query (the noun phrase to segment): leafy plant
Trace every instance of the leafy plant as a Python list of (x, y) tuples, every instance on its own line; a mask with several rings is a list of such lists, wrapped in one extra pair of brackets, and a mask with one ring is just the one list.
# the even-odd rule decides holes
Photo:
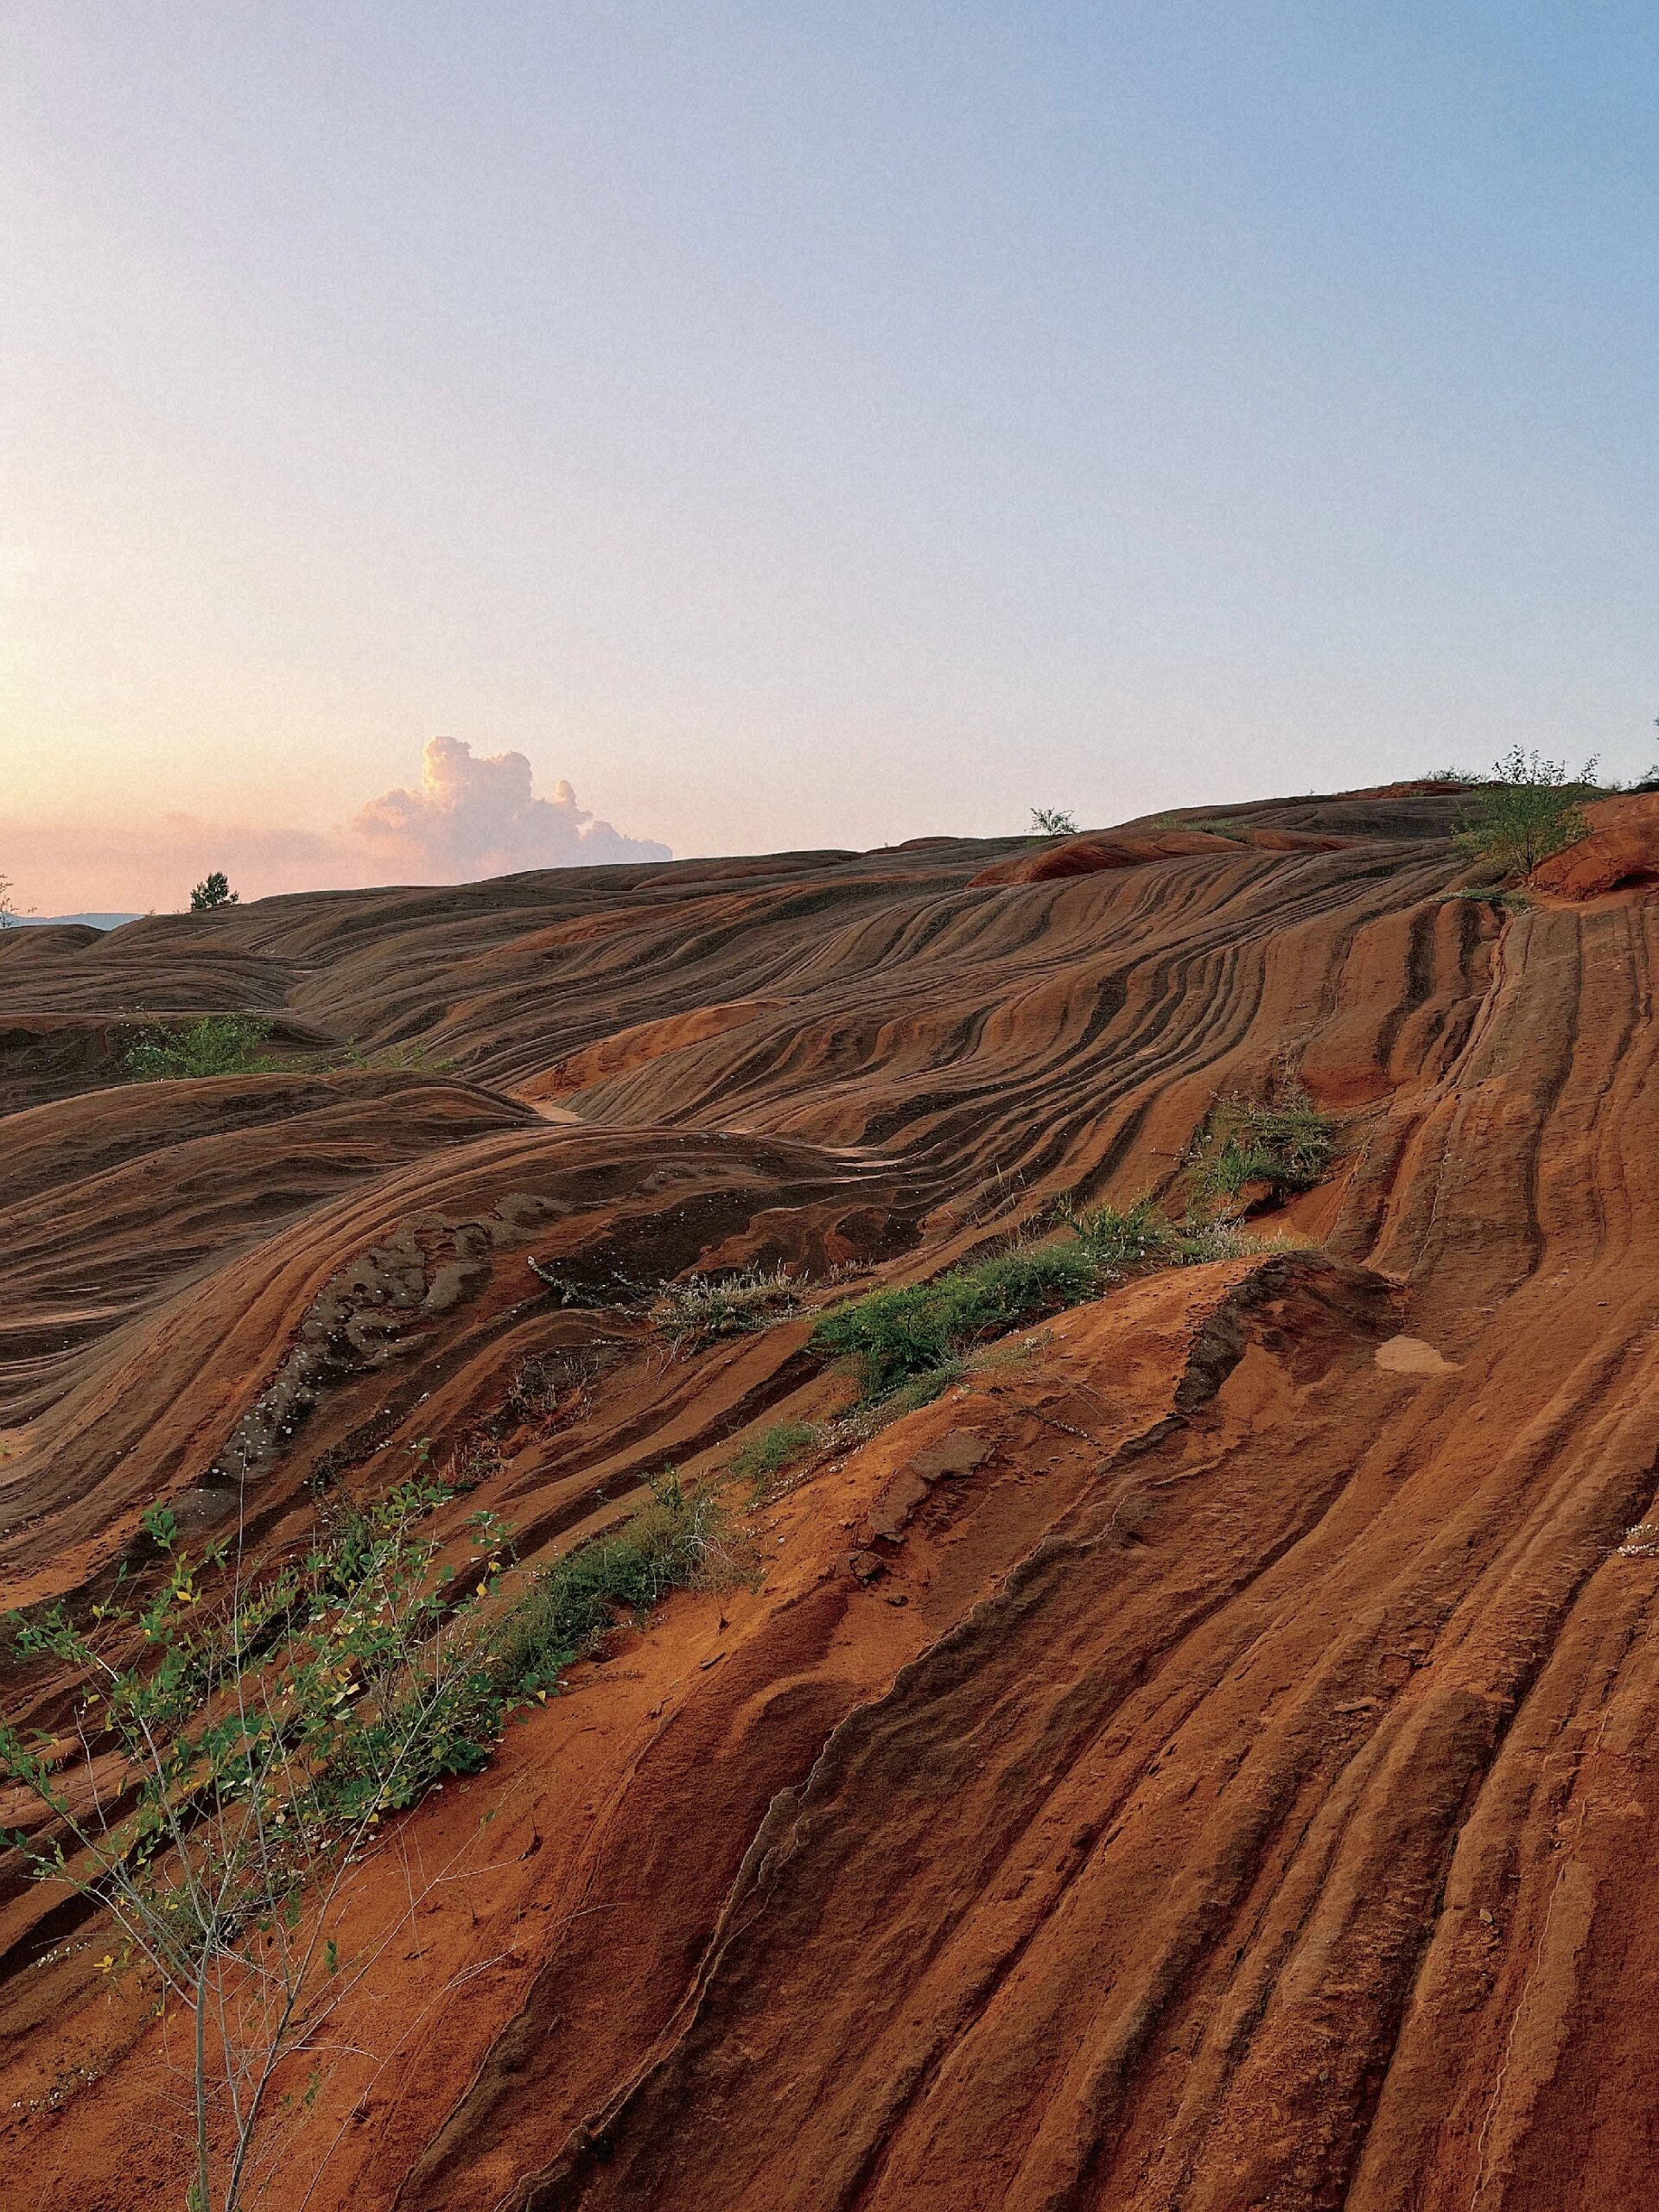
[(1279, 1105), (1268, 1105), (1233, 1093), (1216, 1102), (1194, 1141), (1188, 1156), (1192, 1205), (1198, 1217), (1230, 1209), (1250, 1184), (1266, 1184), (1275, 1196), (1313, 1187), (1325, 1174), (1337, 1147), (1338, 1125), (1335, 1117), (1317, 1108), (1305, 1092), (1294, 1091)]
[(1529, 875), (1545, 858), (1583, 839), (1589, 829), (1580, 800), (1590, 788), (1596, 762), (1587, 761), (1578, 779), (1569, 782), (1564, 765), (1517, 747), (1495, 765), (1491, 777), (1484, 781), (1478, 802), (1459, 824), (1453, 841), (1465, 855), (1499, 875)]
[(1073, 814), (1069, 810), (1046, 808), (1033, 808), (1031, 811), (1031, 819), (1033, 831), (1041, 836), (1071, 836), (1078, 834), (1078, 825)]
[(0, 930), (20, 925), (25, 914), (34, 911), (19, 907), (15, 901), (13, 880), (8, 876), (0, 874)]
[(497, 1660), (499, 1680), (515, 1690), (544, 1694), (556, 1688), (564, 1670), (577, 1659), (592, 1652), (623, 1612), (640, 1619), (671, 1588), (702, 1586), (723, 1579), (735, 1568), (720, 1509), (711, 1496), (686, 1493), (671, 1471), (652, 1484), (651, 1498), (616, 1535), (565, 1555), (537, 1576), (503, 1623)]
[(230, 887), (227, 877), (223, 871), (211, 871), (201, 883), (193, 887), (190, 895), (190, 907), (193, 912), (208, 911), (239, 903), (239, 894)]
[[(275, 2153), (259, 2151), (276, 2068), (311, 2038), (373, 1960), (341, 1961), (334, 1912), (346, 1871), (387, 1811), (410, 1804), (442, 1776), (481, 1765), (503, 1717), (499, 1675), (474, 1612), (502, 1573), (505, 1531), (486, 1516), (475, 1516), (460, 1603), (437, 1565), (439, 1542), (419, 1526), (448, 1492), (417, 1478), (368, 1510), (348, 1513), (298, 1561), (252, 1567), (226, 1541), (187, 1554), (170, 1510), (153, 1507), (143, 1519), (162, 1571), (149, 1597), (130, 1596), (128, 1575), (84, 1624), (57, 1606), (39, 1619), (9, 1617), (18, 1654), (57, 1659), (82, 1685), (67, 1730), (57, 1739), (0, 1722), (0, 1763), (32, 1793), (48, 1820), (38, 1834), (7, 1836), (37, 1878), (61, 1881), (108, 1912), (123, 1947), (103, 1960), (105, 1972), (139, 1959), (194, 2021), (194, 2174), (190, 2199), (199, 2212), (235, 2212)], [(209, 1586), (230, 1579), (222, 1603)]]
[(121, 1064), (130, 1078), (140, 1081), (202, 1077), (265, 1071), (277, 1064), (259, 1052), (270, 1036), (271, 1023), (260, 1018), (235, 1015), (208, 1015), (186, 1026), (158, 1024), (139, 1032), (122, 1056)]
[(779, 1477), (787, 1467), (817, 1447), (823, 1433), (817, 1424), (800, 1420), (777, 1422), (739, 1447), (731, 1460), (731, 1473), (750, 1484), (757, 1503), (769, 1495)]

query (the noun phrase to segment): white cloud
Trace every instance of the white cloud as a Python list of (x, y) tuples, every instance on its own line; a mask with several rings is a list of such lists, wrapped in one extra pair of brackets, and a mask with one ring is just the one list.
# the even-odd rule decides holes
[(668, 860), (672, 855), (664, 844), (626, 836), (580, 806), (569, 782), (560, 779), (550, 799), (535, 797), (530, 761), (518, 752), (475, 758), (466, 741), (440, 737), (426, 744), (420, 787), (391, 791), (364, 805), (349, 823), (332, 830), (211, 820), (171, 810), (149, 817), (82, 816), (68, 822), (21, 816), (0, 818), (0, 872), (13, 877), (19, 902), (41, 913), (182, 908), (191, 886), (213, 868), (224, 868), (245, 900), (282, 892), (401, 883), (448, 883), (533, 869)]
[(392, 791), (363, 806), (350, 825), (349, 835), (398, 865), (417, 868), (446, 881), (537, 868), (622, 861), (658, 861), (672, 857), (667, 846), (627, 837), (580, 807), (569, 782), (560, 779), (550, 799), (534, 797), (531, 761), (517, 751), (475, 759), (467, 741), (438, 736), (425, 745), (420, 789)]

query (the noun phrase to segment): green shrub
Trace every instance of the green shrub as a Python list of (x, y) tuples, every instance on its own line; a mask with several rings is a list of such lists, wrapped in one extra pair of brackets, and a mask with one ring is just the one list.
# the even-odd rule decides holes
[(270, 1071), (277, 1063), (260, 1053), (270, 1033), (271, 1023), (260, 1018), (233, 1015), (209, 1015), (187, 1026), (156, 1025), (139, 1033), (121, 1057), (125, 1073), (134, 1080), (196, 1078)]
[(868, 1401), (883, 1397), (899, 1385), (937, 1370), (975, 1341), (1003, 1332), (1030, 1315), (1054, 1312), (1083, 1302), (1103, 1288), (1108, 1273), (1079, 1241), (1065, 1244), (1017, 1245), (922, 1284), (878, 1290), (831, 1310), (818, 1321), (810, 1341), (819, 1351), (854, 1361), (861, 1378), (861, 1395)]
[(1031, 810), (1031, 819), (1033, 830), (1041, 837), (1072, 836), (1079, 833), (1077, 824), (1072, 813), (1067, 810), (1039, 807)]
[(1194, 1207), (1200, 1211), (1225, 1210), (1253, 1183), (1266, 1183), (1275, 1196), (1313, 1187), (1325, 1174), (1336, 1149), (1338, 1126), (1335, 1117), (1318, 1109), (1305, 1093), (1296, 1092), (1278, 1106), (1265, 1105), (1234, 1093), (1216, 1103), (1188, 1155)]
[(816, 1424), (804, 1421), (786, 1421), (772, 1426), (739, 1447), (730, 1463), (731, 1473), (751, 1484), (757, 1503), (769, 1494), (775, 1481), (788, 1466), (814, 1449), (820, 1442), (821, 1432)]
[(687, 1494), (671, 1472), (652, 1484), (651, 1498), (617, 1534), (563, 1556), (537, 1576), (502, 1623), (497, 1645), (498, 1679), (515, 1691), (536, 1693), (555, 1690), (565, 1669), (594, 1649), (622, 1611), (641, 1619), (671, 1588), (702, 1586), (717, 1579), (731, 1565), (720, 1510), (712, 1497)]
[(1498, 763), (1458, 829), (1454, 841), (1465, 855), (1498, 875), (1529, 875), (1544, 859), (1588, 836), (1588, 825), (1580, 804), (1596, 763), (1588, 762), (1577, 782), (1569, 782), (1564, 765), (1517, 747)]

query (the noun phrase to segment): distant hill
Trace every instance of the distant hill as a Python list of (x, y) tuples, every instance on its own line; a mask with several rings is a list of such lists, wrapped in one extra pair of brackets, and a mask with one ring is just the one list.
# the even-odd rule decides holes
[(48, 926), (55, 925), (82, 925), (103, 930), (114, 928), (141, 917), (130, 912), (106, 913), (87, 912), (55, 916), (16, 915), (12, 918), (10, 926)]

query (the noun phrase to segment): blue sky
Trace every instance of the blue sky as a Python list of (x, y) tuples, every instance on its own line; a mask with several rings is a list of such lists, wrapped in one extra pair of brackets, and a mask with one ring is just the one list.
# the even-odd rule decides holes
[(683, 853), (1017, 829), (1037, 802), (1103, 823), (1149, 807), (1376, 781), (1525, 744), (1631, 774), (1659, 753), (1659, 10), (1647, 5), (871, 4), (321, 4), (16, 0), (0, 19), (0, 753), (18, 849), (110, 813), (322, 829), (416, 773), (422, 744), (440, 731), (573, 782), (582, 806)]

